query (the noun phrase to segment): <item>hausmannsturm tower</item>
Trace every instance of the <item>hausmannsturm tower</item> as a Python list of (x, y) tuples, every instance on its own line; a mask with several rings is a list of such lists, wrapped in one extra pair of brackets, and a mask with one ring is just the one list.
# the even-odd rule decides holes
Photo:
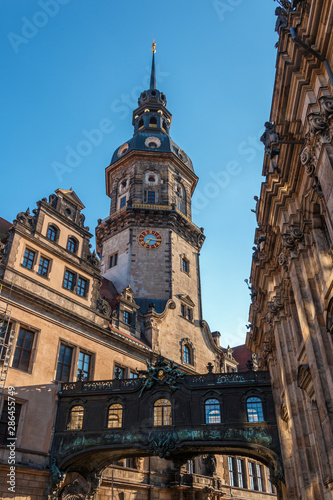
[[(110, 215), (99, 224), (96, 231), (98, 252), (100, 256), (102, 275), (113, 283), (118, 292), (127, 288), (128, 292), (115, 320), (118, 325), (125, 325), (139, 338), (141, 329), (155, 351), (170, 359), (181, 362), (183, 353), (182, 344), (188, 343), (190, 355), (189, 369), (204, 370), (209, 361), (214, 362), (219, 350), (202, 316), (199, 255), (204, 240), (203, 229), (196, 226), (191, 219), (191, 198), (198, 180), (189, 157), (170, 137), (172, 115), (167, 108), (166, 96), (156, 88), (154, 44), (151, 76), (149, 89), (141, 93), (138, 101), (139, 107), (133, 111), (134, 134), (132, 138), (118, 148), (113, 154), (110, 165), (106, 169), (106, 191), (111, 200)], [(200, 347), (199, 352), (195, 352), (195, 346)], [(138, 321), (143, 314), (144, 321)]]

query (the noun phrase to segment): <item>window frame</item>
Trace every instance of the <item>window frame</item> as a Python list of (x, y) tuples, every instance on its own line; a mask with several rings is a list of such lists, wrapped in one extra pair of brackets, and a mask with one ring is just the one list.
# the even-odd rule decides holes
[(156, 194), (155, 190), (147, 190), (146, 197), (146, 203), (149, 204), (155, 204), (156, 202)]
[[(37, 250), (33, 250), (32, 248), (26, 247), (23, 254), (23, 257), (21, 265), (26, 269), (33, 271), (36, 263), (38, 252)], [(33, 258), (31, 262), (30, 258), (30, 254), (33, 254)], [(30, 261), (31, 263), (31, 267), (30, 267), (27, 265)], [(26, 258), (26, 253), (28, 252), (28, 256)], [(26, 264), (23, 262), (25, 262), (25, 258), (26, 260)]]
[(126, 309), (124, 309), (122, 310), (122, 314), (123, 318), (122, 319), (124, 324), (125, 324), (129, 326), (133, 325), (132, 324), (133, 318), (133, 312)]
[[(8, 411), (15, 411), (14, 415), (15, 421), (15, 434), (16, 444), (18, 444), (17, 442), (21, 428), (21, 423), (24, 416), (24, 412), (25, 408), (24, 409), (25, 402), (22, 402), (15, 399), (15, 404), (11, 405), (13, 400), (9, 400), (7, 395), (3, 400), (3, 404), (1, 408), (0, 419), (0, 428), (4, 425), (4, 433), (0, 432), (0, 446), (5, 446), (9, 443), (7, 441), (8, 439)], [(5, 407), (7, 409), (6, 416), (7, 414), (7, 419), (4, 419), (4, 411)], [(11, 440), (14, 436), (9, 436)]]
[[(19, 331), (16, 338), (15, 348), (13, 350), (11, 365), (12, 368), (22, 371), (26, 373), (32, 373), (32, 366), (34, 359), (34, 354), (36, 346), (37, 338), (37, 331), (30, 328), (20, 324), (19, 327)], [(26, 337), (26, 335), (24, 335), (23, 343), (22, 347), (17, 345), (18, 343), (21, 330), (23, 330), (32, 334), (32, 341), (30, 350), (24, 349), (24, 345)], [(23, 351), (27, 351), (30, 353), (27, 368), (25, 369), (21, 367), (22, 365), (21, 363)], [(21, 350), (17, 366), (15, 366), (15, 356), (17, 350)]]
[[(53, 223), (49, 223), (47, 229), (46, 234), (46, 238), (50, 241), (57, 243), (57, 242), (59, 238), (60, 231), (58, 227), (54, 224)], [(49, 230), (52, 228), (54, 230), (55, 236), (54, 238), (50, 238), (49, 235)]]
[[(75, 292), (76, 285), (77, 273), (67, 268), (65, 268), (64, 276), (63, 281), (63, 288), (69, 291)], [(69, 287), (65, 286), (66, 274), (68, 273), (72, 275), (73, 275), (73, 287), (71, 288), (67, 288)]]
[[(153, 427), (165, 427), (173, 425), (173, 405), (171, 400), (166, 397), (160, 397), (154, 401), (153, 408)], [(162, 401), (166, 401), (170, 404), (156, 404)], [(161, 408), (160, 416), (157, 414), (160, 412), (156, 411)]]
[[(254, 423), (263, 422), (265, 421), (263, 408), (263, 404), (262, 399), (258, 396), (248, 396), (246, 399), (246, 409), (247, 421), (250, 423)], [(259, 409), (259, 405), (260, 403), (260, 407)]]
[(116, 252), (111, 255), (110, 254), (109, 261), (109, 268), (112, 268), (117, 266), (118, 262), (118, 252)]
[(189, 261), (185, 256), (181, 256), (181, 271), (188, 275), (189, 275), (190, 271), (190, 265)]
[[(85, 415), (85, 409), (83, 405), (84, 404), (74, 404), (69, 410), (68, 415), (68, 419), (66, 429), (68, 431), (81, 431), (83, 428), (84, 421)], [(81, 427), (71, 427), (73, 410), (76, 408), (82, 408), (82, 410), (77, 410), (76, 413), (78, 413), (82, 411), (82, 418), (79, 419), (81, 420), (77, 420), (81, 423)]]
[[(77, 278), (76, 290), (75, 291), (76, 295), (77, 295), (82, 298), (86, 298), (88, 294), (89, 284), (89, 280), (86, 278), (80, 275), (78, 275)], [(85, 284), (83, 288), (82, 287), (80, 283), (81, 283), (84, 282)], [(82, 288), (83, 290), (83, 294), (79, 292)]]
[[(124, 410), (123, 405), (119, 402), (113, 402), (108, 405), (107, 412), (107, 428), (110, 429), (118, 429), (123, 427), (123, 420)], [(112, 407), (117, 407), (113, 409), (114, 415), (118, 416), (118, 424), (120, 420), (120, 425), (109, 425), (111, 420), (110, 419), (110, 411)]]
[[(221, 403), (217, 397), (210, 396), (205, 399), (204, 404), (204, 408), (205, 424), (208, 425), (218, 425), (222, 423), (222, 408)], [(210, 413), (209, 415), (208, 410), (209, 408), (211, 413), (212, 411), (216, 412), (218, 407), (219, 414), (213, 416), (214, 421), (209, 421), (210, 419)], [(219, 419), (219, 422), (214, 420)]]
[[(45, 255), (40, 255), (38, 267), (37, 274), (45, 278), (48, 278), (50, 273), (51, 268), (51, 264), (52, 260), (50, 258), (43, 256)], [(40, 272), (41, 267), (41, 263), (42, 259), (45, 263), (46, 260), (48, 263), (46, 270), (46, 273), (44, 274)]]
[[(67, 242), (66, 245), (66, 250), (71, 253), (73, 254), (77, 254), (78, 250), (79, 244), (78, 240), (73, 236), (68, 236)], [(73, 249), (68, 247), (73, 246)]]
[[(114, 363), (113, 378), (116, 379), (116, 369), (119, 369), (120, 371), (120, 376), (117, 378), (120, 380), (122, 380), (126, 378), (127, 372), (126, 374), (127, 369), (126, 367), (121, 365), (117, 363)], [(122, 377), (121, 375), (122, 373)]]
[[(72, 379), (73, 364), (75, 359), (74, 353), (76, 346), (74, 346), (60, 339), (56, 361), (55, 378), (56, 381), (63, 383), (67, 383), (71, 381)], [(66, 364), (61, 361), (59, 361), (61, 346), (64, 346), (66, 350), (66, 348), (71, 349), (71, 354), (70, 363)], [(64, 365), (69, 367), (68, 374), (68, 380), (63, 380), (62, 375), (63, 377), (63, 369)], [(58, 377), (58, 367), (60, 363), (62, 365), (61, 372), (61, 377), (62, 378)], [(64, 353), (63, 359), (65, 359), (65, 355)]]
[[(86, 377), (82, 377), (82, 381), (87, 381), (91, 380), (92, 369), (93, 361), (93, 354), (83, 349), (79, 348), (78, 351), (78, 356), (76, 366), (76, 377), (78, 381), (81, 373), (86, 374)], [(89, 357), (89, 361), (88, 370), (84, 370), (85, 358), (86, 356)], [(79, 368), (80, 361), (80, 357), (81, 353), (83, 356), (82, 368)]]

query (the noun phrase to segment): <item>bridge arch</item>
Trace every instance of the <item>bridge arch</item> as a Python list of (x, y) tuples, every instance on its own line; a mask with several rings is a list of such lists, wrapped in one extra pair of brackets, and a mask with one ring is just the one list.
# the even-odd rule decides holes
[[(78, 473), (88, 482), (118, 458), (154, 456), (169, 459), (178, 464), (201, 454), (217, 454), (242, 455), (259, 461), (270, 467), (273, 478), (279, 481), (283, 480), (279, 441), (269, 376), (268, 372), (257, 372), (193, 375), (184, 375), (173, 365), (162, 359), (149, 366), (144, 378), (135, 379), (69, 383), (63, 384), (59, 397), (59, 404), (52, 451), (52, 456), (58, 482), (54, 481), (53, 489), (59, 488), (63, 474)], [(70, 408), (79, 400), (85, 400), (85, 412), (82, 429), (70, 431), (66, 425)], [(154, 425), (154, 403), (162, 398), (169, 400), (172, 406), (172, 421), (166, 419), (163, 425)], [(117, 402), (122, 405), (122, 427), (106, 427), (105, 414), (106, 406)], [(220, 404), (221, 421), (207, 423), (205, 416), (205, 400), (216, 399)], [(258, 398), (262, 407), (262, 418), (247, 419), (247, 398)]]

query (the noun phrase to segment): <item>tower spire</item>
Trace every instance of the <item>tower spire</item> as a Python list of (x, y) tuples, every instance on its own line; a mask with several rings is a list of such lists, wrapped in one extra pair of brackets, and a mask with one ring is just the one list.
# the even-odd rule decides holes
[(151, 71), (150, 86), (150, 90), (154, 90), (156, 89), (156, 85), (155, 66), (155, 60), (156, 44), (153, 38), (152, 49), (152, 66)]

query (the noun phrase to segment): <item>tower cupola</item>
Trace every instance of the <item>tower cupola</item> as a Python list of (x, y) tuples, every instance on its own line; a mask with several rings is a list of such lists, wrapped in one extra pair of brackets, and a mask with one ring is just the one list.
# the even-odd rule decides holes
[(167, 102), (165, 94), (157, 89), (156, 88), (155, 56), (156, 48), (156, 43), (153, 41), (152, 52), (152, 63), (150, 83), (149, 89), (142, 92), (138, 100), (138, 108), (134, 110), (133, 117), (134, 135), (143, 132), (155, 132), (169, 134), (172, 116), (166, 107)]

